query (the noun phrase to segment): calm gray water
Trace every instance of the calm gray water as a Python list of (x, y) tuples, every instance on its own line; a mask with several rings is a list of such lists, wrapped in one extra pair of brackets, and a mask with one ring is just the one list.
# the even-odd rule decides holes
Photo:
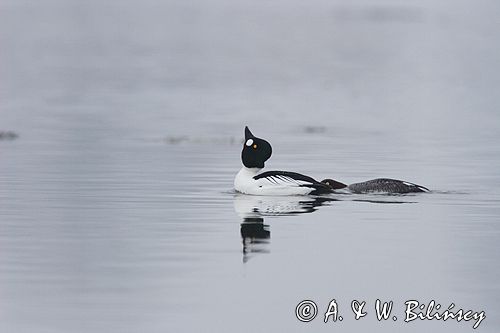
[[(487, 313), (477, 332), (497, 332), (500, 325), (500, 189), (500, 96), (500, 4), (495, 1), (245, 1), (69, 1), (57, 0), (35, 1), (3, 0), (0, 4), (0, 131), (17, 132), (18, 136), (0, 139), (0, 332), (8, 332), (410, 332), (472, 332), (473, 321), (404, 321), (404, 301), (413, 299)], [(433, 193), (402, 196), (368, 195), (333, 195), (325, 199), (236, 196), (231, 186), (238, 168), (244, 125), (273, 144), (274, 153), (267, 168), (289, 170), (350, 183), (380, 177), (399, 178), (428, 186)], [(320, 311), (315, 321), (302, 323), (295, 316), (295, 306), (304, 299), (315, 300)], [(393, 301), (397, 320), (377, 321), (373, 308), (376, 300)], [(322, 323), (330, 300), (337, 300), (343, 321)], [(349, 305), (352, 300), (366, 301), (367, 317), (355, 321)]]

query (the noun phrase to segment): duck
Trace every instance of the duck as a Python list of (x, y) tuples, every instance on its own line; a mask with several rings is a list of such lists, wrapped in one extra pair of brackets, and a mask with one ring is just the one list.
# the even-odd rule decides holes
[(334, 193), (352, 193), (356, 194), (375, 193), (402, 194), (412, 193), (429, 192), (429, 188), (409, 182), (395, 179), (385, 178), (379, 178), (363, 182), (348, 185), (336, 180), (330, 178), (319, 181), (312, 177), (295, 172), (287, 171), (263, 171), (266, 161), (272, 156), (272, 147), (270, 143), (264, 139), (255, 136), (246, 125), (244, 132), (245, 136), (241, 153), (241, 159), (243, 166), (236, 175), (234, 181), (234, 188), (236, 192), (249, 195), (270, 195), (275, 196), (290, 195), (320, 195)]

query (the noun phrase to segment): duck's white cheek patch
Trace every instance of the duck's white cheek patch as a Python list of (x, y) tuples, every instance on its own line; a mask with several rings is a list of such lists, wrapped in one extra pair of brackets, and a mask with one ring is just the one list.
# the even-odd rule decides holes
[(253, 139), (248, 139), (245, 144), (247, 145), (245, 146), (251, 146), (253, 143)]

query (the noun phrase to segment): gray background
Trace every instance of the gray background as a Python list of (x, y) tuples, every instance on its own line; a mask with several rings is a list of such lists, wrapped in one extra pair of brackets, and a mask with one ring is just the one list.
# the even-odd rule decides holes
[[(341, 330), (348, 332), (471, 332), (473, 323), (425, 321), (403, 324), (404, 300), (415, 299), (487, 312), (478, 332), (496, 332), (499, 325), (500, 270), (498, 264), (500, 234), (499, 61), (500, 4), (496, 1), (147, 1), (3, 0), (0, 4), (0, 130), (19, 133), (17, 140), (0, 140), (0, 331), (5, 332), (292, 332)], [(383, 176), (409, 180), (432, 188), (431, 194), (403, 196), (338, 196), (308, 215), (295, 212), (305, 207), (297, 198), (248, 198), (234, 194), (231, 181), (241, 166), (239, 158), (244, 125), (272, 143), (274, 152), (267, 168), (289, 170), (350, 183)], [(284, 211), (280, 216), (263, 216), (272, 238), (252, 242), (244, 255), (240, 231), (244, 207)], [(324, 324), (319, 316), (309, 325), (297, 321), (294, 308), (302, 299), (314, 299), (323, 313), (332, 297), (339, 301), (343, 322)], [(393, 300), (398, 321), (377, 322), (372, 309), (376, 299)], [(352, 299), (367, 300), (368, 317), (356, 322), (348, 309)]]

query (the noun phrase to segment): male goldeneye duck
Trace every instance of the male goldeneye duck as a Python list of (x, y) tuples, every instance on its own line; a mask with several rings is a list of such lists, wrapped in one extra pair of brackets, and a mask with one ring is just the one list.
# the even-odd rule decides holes
[(331, 179), (325, 179), (320, 182), (311, 177), (299, 173), (284, 171), (269, 171), (260, 173), (264, 167), (266, 161), (272, 156), (272, 148), (269, 142), (263, 139), (254, 136), (251, 132), (248, 127), (245, 127), (245, 139), (241, 155), (243, 166), (236, 176), (234, 182), (235, 190), (241, 193), (255, 195), (314, 195), (332, 193), (337, 190), (343, 190), (349, 193), (365, 193), (374, 192), (397, 193), (428, 192), (428, 189), (419, 185), (403, 181), (385, 178), (376, 179), (364, 182), (347, 185)]
[(270, 144), (265, 140), (254, 136), (251, 132), (248, 127), (245, 127), (245, 140), (241, 155), (243, 166), (236, 176), (234, 182), (235, 190), (242, 193), (256, 195), (301, 195), (331, 193), (333, 188), (326, 183), (322, 183), (308, 176), (293, 172), (281, 171), (270, 171), (259, 173), (264, 167), (266, 161), (272, 156), (272, 149)]

